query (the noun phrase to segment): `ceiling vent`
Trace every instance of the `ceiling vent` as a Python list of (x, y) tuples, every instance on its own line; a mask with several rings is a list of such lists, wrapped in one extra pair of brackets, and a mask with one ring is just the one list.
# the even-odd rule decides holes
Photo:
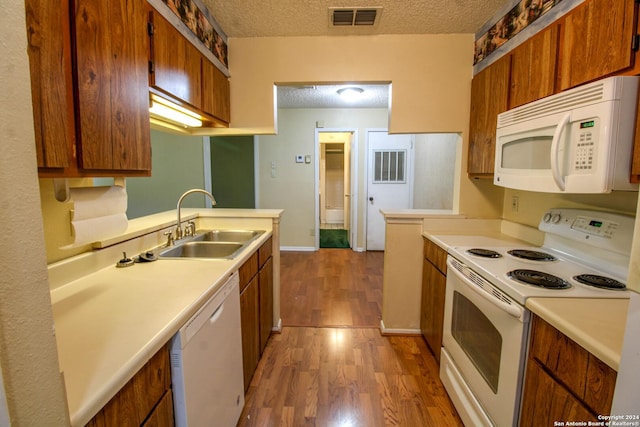
[(378, 24), (380, 16), (382, 12), (382, 7), (367, 7), (365, 8), (329, 8), (329, 23), (331, 27), (375, 26)]

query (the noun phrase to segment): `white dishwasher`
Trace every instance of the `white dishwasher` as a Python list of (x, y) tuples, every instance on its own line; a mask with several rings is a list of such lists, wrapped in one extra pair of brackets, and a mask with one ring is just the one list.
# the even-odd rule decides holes
[(238, 272), (235, 272), (215, 295), (186, 323), (171, 340), (171, 365), (174, 400), (175, 420), (178, 427), (236, 426), (239, 417), (244, 405), (244, 391), (242, 357), (240, 306)]

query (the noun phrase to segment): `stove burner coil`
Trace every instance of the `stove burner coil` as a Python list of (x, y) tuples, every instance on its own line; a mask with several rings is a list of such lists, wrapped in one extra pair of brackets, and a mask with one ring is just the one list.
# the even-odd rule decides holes
[(516, 269), (507, 273), (508, 277), (517, 281), (533, 286), (556, 290), (557, 289), (567, 289), (571, 287), (571, 284), (559, 277), (546, 273), (533, 270), (521, 269)]
[(501, 258), (502, 256), (501, 254), (495, 251), (487, 249), (477, 248), (473, 248), (466, 251), (469, 252), (467, 253), (481, 257), (488, 258)]
[(543, 252), (531, 250), (515, 249), (517, 250), (509, 250), (507, 253), (515, 257), (535, 261), (541, 261), (546, 262), (555, 261), (558, 259), (550, 254)]
[(607, 277), (598, 275), (588, 274), (583, 274), (572, 277), (580, 283), (598, 288), (612, 290), (626, 290), (626, 285), (614, 279)]

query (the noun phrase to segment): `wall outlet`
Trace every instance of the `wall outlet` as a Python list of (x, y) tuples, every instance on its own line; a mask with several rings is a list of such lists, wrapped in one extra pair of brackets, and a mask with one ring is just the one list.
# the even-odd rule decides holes
[(517, 213), (518, 212), (519, 204), (519, 197), (517, 196), (512, 196), (511, 207), (513, 213)]
[(304, 156), (302, 155), (296, 155), (295, 159), (296, 163), (303, 163), (304, 161)]

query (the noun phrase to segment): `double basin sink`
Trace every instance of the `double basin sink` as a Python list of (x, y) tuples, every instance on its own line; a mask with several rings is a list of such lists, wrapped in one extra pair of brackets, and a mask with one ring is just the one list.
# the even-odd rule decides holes
[(264, 230), (201, 230), (194, 236), (183, 239), (177, 242), (176, 245), (164, 250), (159, 253), (159, 258), (164, 259), (203, 258), (214, 259), (232, 259), (236, 256), (247, 246), (265, 232)]

